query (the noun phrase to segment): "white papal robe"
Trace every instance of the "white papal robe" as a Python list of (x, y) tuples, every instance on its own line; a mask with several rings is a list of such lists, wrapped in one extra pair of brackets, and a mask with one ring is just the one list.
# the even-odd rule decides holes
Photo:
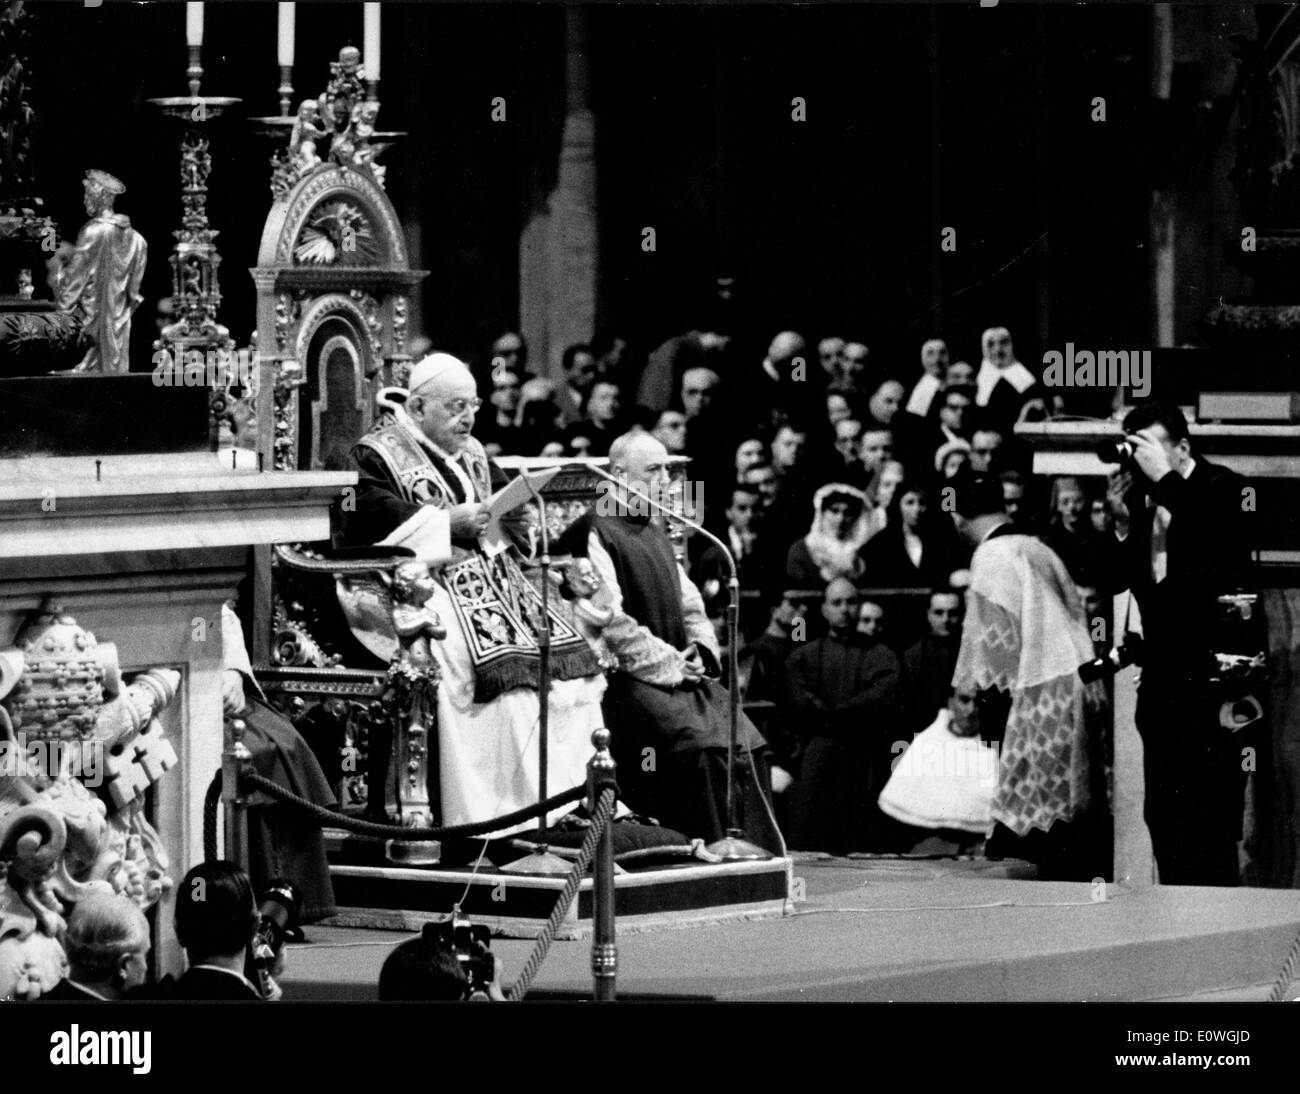
[[(511, 549), (491, 557), (481, 543), (450, 540), (448, 509), (467, 500), (485, 501), (492, 491), (492, 467), (478, 442), (470, 439), (465, 451), (455, 457), (437, 448), (403, 415), (394, 423), (378, 426), (352, 452), (360, 474), (355, 510), (347, 522), (347, 541), (410, 548), (440, 580), (430, 603), (447, 628), (447, 639), (430, 644), (442, 677), (437, 690), (442, 823), (452, 825), (481, 822), (539, 801), (539, 718), (536, 629), (540, 606), (537, 590), (522, 573)], [(596, 656), (576, 629), (557, 609), (560, 597), (551, 596), (552, 676), (549, 707), (547, 797), (585, 781), (593, 731), (603, 726), (600, 702), (606, 686)], [(354, 629), (359, 639), (380, 656), (391, 658), (397, 639)], [(537, 826), (534, 820), (495, 831), (497, 837)], [(548, 815), (548, 824), (577, 806), (570, 804)]]

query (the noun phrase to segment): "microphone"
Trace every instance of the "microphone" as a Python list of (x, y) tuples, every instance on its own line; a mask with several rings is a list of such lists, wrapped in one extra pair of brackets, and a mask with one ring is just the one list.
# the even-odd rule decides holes
[(587, 464), (588, 469), (627, 493), (644, 501), (666, 518), (679, 522), (702, 536), (721, 550), (727, 562), (729, 577), (729, 587), (734, 587), (738, 593), (739, 586), (737, 566), (733, 554), (727, 545), (720, 539), (697, 522), (665, 506), (661, 502), (638, 490), (601, 467)]

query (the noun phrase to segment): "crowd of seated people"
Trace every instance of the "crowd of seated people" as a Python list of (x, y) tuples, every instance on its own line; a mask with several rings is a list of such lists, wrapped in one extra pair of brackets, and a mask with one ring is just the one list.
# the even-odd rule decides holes
[[(890, 772), (891, 747), (931, 725), (950, 704), (949, 682), (962, 627), (963, 586), (972, 549), (958, 540), (952, 494), (965, 483), (984, 476), (999, 481), (1007, 514), (1020, 530), (1039, 536), (1057, 552), (1098, 613), (1106, 600), (1116, 563), (1104, 482), (1035, 476), (1014, 426), (1064, 412), (1060, 398), (1018, 360), (1007, 329), (990, 327), (970, 360), (952, 359), (942, 338), (924, 340), (918, 366), (876, 361), (867, 342), (846, 332), (813, 340), (796, 331), (777, 332), (760, 361), (738, 359), (739, 340), (698, 329), (668, 340), (639, 362), (623, 338), (565, 349), (561, 384), (528, 374), (524, 340), (511, 331), (475, 366), (486, 404), (474, 428), (491, 453), (518, 456), (602, 455), (624, 430), (642, 428), (690, 463), (686, 473), (703, 502), (703, 520), (736, 559), (742, 595), (739, 662), (746, 699), (767, 738), (779, 816), (794, 847), (811, 850), (899, 850), (900, 825), (883, 822), (874, 801)], [(727, 563), (715, 546), (689, 536), (683, 559), (724, 639)], [(836, 674), (831, 694), (814, 694), (805, 662), (817, 644), (825, 664), (871, 666), (870, 702)], [(872, 741), (850, 748), (845, 733)]]

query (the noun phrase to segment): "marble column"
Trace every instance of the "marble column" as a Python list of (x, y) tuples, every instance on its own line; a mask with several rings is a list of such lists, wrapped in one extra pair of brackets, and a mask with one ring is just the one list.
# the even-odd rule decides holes
[(520, 240), (520, 328), (528, 343), (532, 365), (540, 374), (561, 378), (561, 355), (566, 345), (591, 339), (594, 335), (598, 263), (597, 230), (596, 125), (589, 103), (585, 11), (575, 4), (565, 9), (566, 47), (566, 80), (565, 111), (555, 184), (548, 194), (539, 195), (528, 215)]
[[(1163, 189), (1152, 190), (1150, 202), (1151, 283), (1153, 287), (1152, 308), (1154, 319), (1154, 346), (1167, 347), (1174, 346), (1176, 228), (1173, 202), (1169, 193)], [(1168, 102), (1171, 94), (1174, 59), (1173, 40), (1173, 17), (1171, 5), (1162, 3), (1152, 8), (1152, 32), (1153, 44), (1151, 93), (1154, 99)]]

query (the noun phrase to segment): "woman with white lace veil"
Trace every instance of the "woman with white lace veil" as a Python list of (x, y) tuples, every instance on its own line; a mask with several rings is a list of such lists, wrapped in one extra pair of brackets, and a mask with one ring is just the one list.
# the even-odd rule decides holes
[(786, 568), (787, 578), (796, 588), (820, 589), (839, 576), (856, 581), (864, 571), (859, 551), (870, 535), (867, 498), (863, 491), (843, 483), (829, 483), (818, 489), (813, 500), (813, 522), (808, 534), (793, 544), (788, 552)]

